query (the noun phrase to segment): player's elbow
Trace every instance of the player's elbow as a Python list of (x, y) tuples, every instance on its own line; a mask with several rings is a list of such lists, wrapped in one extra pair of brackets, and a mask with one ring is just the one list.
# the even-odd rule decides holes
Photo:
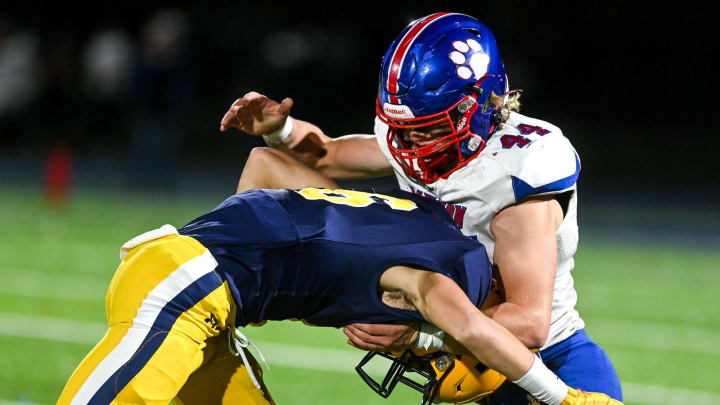
[(526, 323), (517, 333), (517, 338), (527, 347), (531, 349), (543, 347), (547, 340), (550, 328), (550, 314), (543, 311), (530, 311), (526, 313)]
[(278, 158), (270, 147), (254, 147), (250, 152), (247, 160), (245, 165), (245, 169), (256, 167), (262, 167), (267, 164)]
[(273, 188), (273, 183), (274, 177), (277, 177), (283, 163), (283, 153), (267, 147), (257, 147), (252, 149), (245, 164), (236, 192), (241, 193), (251, 189), (262, 188)]
[(542, 332), (541, 330), (532, 328), (534, 330), (529, 330), (524, 334), (522, 336), (518, 336), (519, 340), (527, 347), (530, 349), (538, 349), (544, 346), (548, 336), (547, 332)]

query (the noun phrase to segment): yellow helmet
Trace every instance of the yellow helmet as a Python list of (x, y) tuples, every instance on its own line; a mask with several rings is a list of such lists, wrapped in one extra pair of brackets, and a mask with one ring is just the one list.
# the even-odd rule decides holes
[[(455, 355), (437, 351), (433, 352), (427, 352), (415, 349), (408, 349), (403, 352), (382, 353), (378, 352), (370, 352), (356, 365), (356, 370), (363, 380), (376, 392), (383, 397), (388, 398), (398, 382), (402, 383), (422, 393), (423, 395), (422, 405), (426, 405), (435, 402), (465, 403), (478, 400), (489, 395), (501, 386), (505, 382), (506, 377), (494, 370), (488, 368), (478, 360), (469, 355)], [(392, 363), (381, 383), (375, 380), (364, 371), (363, 367), (376, 355), (389, 359)], [(422, 377), (420, 382), (405, 375), (407, 373), (416, 373)]]

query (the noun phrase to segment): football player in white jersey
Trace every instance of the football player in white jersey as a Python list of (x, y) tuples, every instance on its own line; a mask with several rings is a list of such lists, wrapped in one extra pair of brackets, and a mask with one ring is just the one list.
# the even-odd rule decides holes
[[(457, 13), (436, 13), (411, 22), (392, 43), (383, 60), (374, 135), (349, 135), (331, 139), (316, 126), (289, 116), (293, 101), (288, 98), (279, 103), (253, 91), (236, 101), (221, 120), (221, 132), (233, 126), (253, 135), (263, 135), (270, 148), (257, 148), (241, 178), (238, 191), (259, 187), (298, 188), (311, 185), (333, 187), (332, 179), (361, 178), (395, 174), (401, 189), (441, 201), (464, 234), (474, 236), (485, 245), (502, 278), (506, 300), (486, 313), (516, 335), (529, 348), (539, 348), (543, 361), (569, 385), (622, 400), (621, 385), (608, 355), (585, 334), (583, 321), (574, 307), (577, 299), (571, 274), (578, 242), (576, 182), (580, 171), (580, 160), (572, 145), (556, 125), (519, 114), (519, 92), (509, 91), (506, 73), (492, 32), (475, 18)], [(442, 334), (423, 324), (420, 333), (404, 325), (353, 325), (344, 329), (352, 345), (369, 350), (387, 350), (417, 340), (416, 344), (426, 347), (440, 347)], [(511, 385), (492, 396), (491, 404), (527, 404), (523, 390)]]

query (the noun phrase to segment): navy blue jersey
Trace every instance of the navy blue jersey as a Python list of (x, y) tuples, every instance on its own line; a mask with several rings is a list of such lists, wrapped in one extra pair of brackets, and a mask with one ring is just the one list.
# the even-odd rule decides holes
[(387, 269), (396, 265), (412, 265), (444, 274), (454, 280), (479, 308), (490, 291), (492, 266), (482, 245), (462, 234), (439, 203), (404, 192), (382, 195), (343, 190), (311, 189), (297, 190), (255, 190), (230, 197), (213, 211), (194, 220), (178, 231), (198, 240), (211, 251), (219, 263), (217, 271), (229, 285), (238, 308), (237, 325), (241, 326), (266, 320), (301, 319), (318, 326), (341, 326), (353, 323), (387, 323), (423, 319), (417, 311), (395, 309), (383, 304), (378, 292), (379, 277)]

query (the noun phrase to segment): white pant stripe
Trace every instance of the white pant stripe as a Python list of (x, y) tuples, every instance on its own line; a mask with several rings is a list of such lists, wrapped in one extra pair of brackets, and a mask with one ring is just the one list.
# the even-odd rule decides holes
[(209, 251), (188, 261), (180, 266), (154, 288), (143, 301), (131, 326), (127, 333), (118, 344), (96, 367), (73, 398), (71, 405), (87, 404), (104, 383), (133, 356), (142, 343), (163, 307), (179, 293), (204, 275), (214, 270), (217, 265), (216, 261)]

